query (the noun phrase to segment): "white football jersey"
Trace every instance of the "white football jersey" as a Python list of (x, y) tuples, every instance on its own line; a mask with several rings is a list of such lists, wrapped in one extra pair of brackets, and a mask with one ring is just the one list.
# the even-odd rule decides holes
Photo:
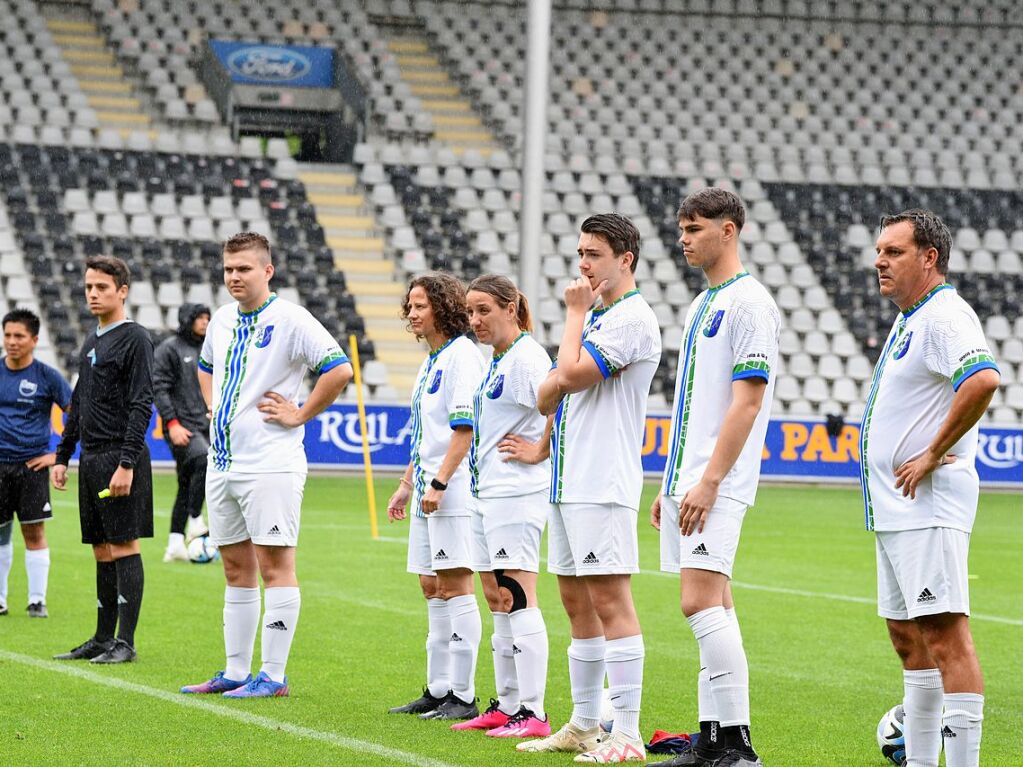
[(594, 358), (604, 377), (603, 381), (583, 391), (565, 395), (557, 410), (551, 436), (551, 479), (550, 498), (552, 503), (612, 503), (638, 510), (642, 490), (643, 474), (641, 454), (649, 389), (661, 356), (661, 334), (653, 311), (638, 291), (631, 291), (606, 308), (592, 311), (585, 320), (582, 348)]
[[(453, 429), (460, 426), (473, 427), (473, 395), (484, 371), (484, 358), (473, 342), (464, 336), (457, 336), (429, 354), (421, 365), (412, 399), (411, 461), (413, 468), (413, 486), (412, 509), (417, 515), (422, 516), (421, 501), (427, 487), (435, 477), (450, 446)], [(440, 506), (434, 515), (466, 514), (470, 503), (468, 461), (467, 456), (449, 479)]]
[(747, 273), (743, 272), (715, 287), (705, 290), (694, 300), (687, 314), (679, 358), (668, 455), (662, 489), (664, 495), (679, 499), (702, 478), (717, 442), (726, 413), (732, 402), (732, 381), (757, 377), (767, 382), (762, 405), (742, 452), (719, 486), (719, 496), (733, 499), (749, 506), (754, 503), (761, 469), (761, 457), (769, 421), (776, 375), (781, 318), (776, 304), (766, 289)]
[(213, 393), (209, 465), (215, 470), (249, 473), (306, 472), (307, 465), (303, 442), (304, 428), (288, 428), (264, 421), (264, 416), (257, 408), (265, 393), (272, 391), (295, 403), (307, 369), (322, 373), (349, 361), (336, 340), (305, 308), (271, 294), (262, 306), (251, 312), (241, 312), (236, 302), (219, 308), (211, 318), (198, 362), (199, 369), (213, 375)]
[(498, 452), (497, 445), (505, 435), (512, 433), (536, 443), (542, 438), (547, 419), (537, 411), (537, 391), (551, 369), (551, 360), (545, 349), (529, 334), (523, 333), (503, 354), (494, 355), (474, 396), (474, 434), (469, 456), (470, 488), (475, 498), (495, 498), (526, 495), (548, 490), (551, 470), (547, 461), (534, 465), (505, 460), (505, 456)]
[(976, 314), (948, 283), (937, 286), (912, 307), (901, 313), (893, 326), (874, 371), (871, 387), (865, 407), (860, 436), (861, 481), (867, 530), (890, 531), (945, 527), (971, 532), (979, 494), (979, 480), (975, 466), (979, 427), (975, 424), (949, 451), (957, 460), (939, 467), (917, 485), (915, 501), (896, 489), (895, 471), (904, 463), (921, 455), (933, 440), (949, 413), (954, 393), (965, 380), (982, 369), (998, 370)]

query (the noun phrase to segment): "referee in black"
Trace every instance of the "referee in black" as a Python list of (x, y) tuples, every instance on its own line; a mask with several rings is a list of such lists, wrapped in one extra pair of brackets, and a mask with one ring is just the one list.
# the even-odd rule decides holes
[(153, 506), (151, 465), (145, 438), (153, 407), (153, 346), (148, 331), (126, 318), (124, 305), (128, 294), (130, 275), (127, 265), (118, 258), (97, 255), (86, 260), (85, 293), (90, 312), (98, 319), (98, 328), (86, 338), (79, 357), (79, 375), (52, 474), (53, 485), (58, 491), (66, 488), (68, 462), (80, 441), (79, 500), (82, 542), (92, 545), (96, 562), (98, 617), (95, 635), (73, 650), (54, 657), (60, 660), (90, 659), (92, 663), (121, 663), (135, 660), (134, 635), (141, 607), (144, 579), (139, 539), (153, 537)]

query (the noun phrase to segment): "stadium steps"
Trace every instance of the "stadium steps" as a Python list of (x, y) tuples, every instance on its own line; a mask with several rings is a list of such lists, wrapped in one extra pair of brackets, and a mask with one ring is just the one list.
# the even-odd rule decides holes
[(89, 101), (89, 105), (95, 111), (99, 129), (114, 129), (123, 132), (151, 129), (151, 121), (100, 31), (92, 21), (63, 18), (47, 18), (46, 23), (55, 43)]
[[(395, 268), (395, 261), (387, 255), (385, 239), (377, 225), (372, 204), (368, 202), (359, 185), (355, 173), (341, 165), (303, 165), (297, 177), (305, 186), (308, 199), (316, 208), (317, 220), (323, 228), (327, 245), (334, 253), (336, 268), (345, 274), (348, 292), (355, 298), (356, 310), (366, 325), (366, 336), (373, 342), (378, 358), (387, 365), (389, 383), (403, 400), (411, 394), (411, 385), (406, 383), (410, 364), (392, 355), (400, 339), (405, 349), (409, 349), (409, 338), (400, 319), (400, 304), (406, 288)], [(422, 359), (420, 353), (411, 368), (413, 379)], [(392, 371), (391, 359), (398, 363)]]
[(433, 125), (433, 139), (449, 144), (458, 154), (470, 148), (486, 153), (496, 148), (495, 138), (475, 111), (469, 99), (452, 79), (438, 54), (425, 36), (403, 25), (400, 29), (383, 28), (389, 51), (394, 57), (402, 80), (419, 100), (423, 110), (430, 115)]

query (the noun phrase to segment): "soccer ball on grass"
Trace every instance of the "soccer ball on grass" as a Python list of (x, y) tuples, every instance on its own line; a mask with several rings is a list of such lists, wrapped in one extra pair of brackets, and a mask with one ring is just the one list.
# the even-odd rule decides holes
[(906, 763), (906, 752), (904, 726), (904, 707), (900, 704), (895, 706), (885, 713), (878, 724), (876, 733), (877, 741), (883, 755), (887, 761), (900, 767)]
[(218, 560), (220, 556), (217, 546), (211, 543), (208, 535), (204, 535), (195, 538), (189, 542), (187, 549), (190, 561), (194, 563), (203, 564)]

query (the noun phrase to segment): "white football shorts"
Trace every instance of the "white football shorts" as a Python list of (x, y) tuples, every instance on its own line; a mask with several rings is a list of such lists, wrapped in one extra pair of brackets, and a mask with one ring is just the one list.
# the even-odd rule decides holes
[(423, 575), (435, 575), (436, 571), (463, 568), (472, 569), (472, 540), (471, 515), (467, 509), (459, 516), (441, 516), (431, 515), (424, 517), (414, 514), (410, 514), (410, 522), (407, 567), (408, 572)]
[(578, 576), (624, 574), (639, 572), (637, 510), (616, 504), (563, 503), (551, 506), (548, 542), (548, 571), (557, 575)]
[(878, 615), (895, 620), (909, 620), (919, 616), (947, 613), (969, 614), (968, 557), (970, 533), (950, 528), (925, 528), (917, 530), (876, 532), (876, 547), (878, 599)]
[(719, 497), (707, 515), (703, 531), (682, 536), (679, 526), (679, 499), (661, 496), (661, 528), (660, 533), (661, 571), (679, 573), (681, 569), (703, 569), (721, 573), (731, 578), (739, 542), (741, 527), (748, 506), (731, 498)]
[(301, 508), (306, 477), (305, 472), (258, 473), (220, 472), (211, 467), (207, 471), (206, 494), (211, 542), (219, 546), (250, 540), (257, 545), (293, 547), (297, 545)]
[(522, 570), (532, 572), (539, 572), (541, 538), (549, 516), (551, 507), (548, 490), (527, 495), (485, 499), (474, 499), (473, 510), (473, 551), (474, 569), (478, 572), (488, 572), (498, 569)]

